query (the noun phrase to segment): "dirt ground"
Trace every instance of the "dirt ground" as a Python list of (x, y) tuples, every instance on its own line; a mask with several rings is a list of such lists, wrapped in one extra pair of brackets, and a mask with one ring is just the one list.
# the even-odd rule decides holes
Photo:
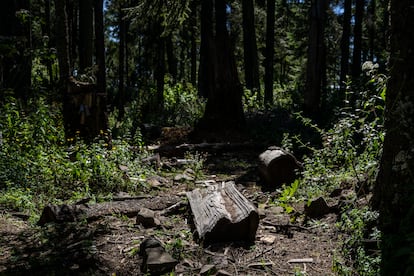
[[(148, 192), (150, 198), (143, 201), (143, 206), (153, 210), (162, 210), (180, 201), (187, 203), (185, 191), (196, 188), (206, 181), (210, 183), (234, 180), (242, 194), (261, 209), (261, 217), (254, 243), (226, 243), (204, 246), (194, 241), (191, 223), (191, 212), (188, 203), (166, 216), (159, 227), (145, 228), (141, 225), (136, 225), (136, 218), (117, 215), (106, 216), (88, 223), (84, 221), (60, 224), (48, 224), (42, 227), (32, 225), (27, 221), (27, 217), (5, 211), (0, 214), (0, 275), (145, 275), (141, 268), (143, 260), (139, 253), (140, 244), (145, 238), (153, 236), (160, 241), (168, 253), (178, 260), (173, 275), (335, 275), (332, 271), (334, 256), (338, 256), (339, 234), (335, 226), (336, 214), (329, 214), (320, 219), (305, 222), (303, 212), (304, 202), (294, 203), (295, 210), (293, 214), (286, 214), (281, 208), (274, 205), (271, 200), (277, 196), (278, 191), (262, 187), (257, 174), (256, 160), (258, 152), (253, 151), (208, 154), (204, 165), (203, 176), (197, 181), (178, 181), (173, 179), (184, 170), (179, 168), (172, 168), (160, 177), (151, 179)], [(163, 158), (161, 162), (168, 165), (171, 159)]]

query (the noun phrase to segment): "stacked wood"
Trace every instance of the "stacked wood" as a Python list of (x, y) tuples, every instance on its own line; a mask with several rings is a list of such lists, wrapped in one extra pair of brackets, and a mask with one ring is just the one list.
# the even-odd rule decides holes
[(297, 172), (303, 167), (297, 160), (294, 155), (287, 151), (277, 147), (271, 147), (259, 155), (259, 171), (262, 178), (267, 185), (277, 187), (283, 184), (291, 184), (297, 177)]
[(210, 186), (204, 189), (196, 189), (186, 194), (193, 214), (194, 225), (197, 233), (198, 239), (204, 241), (204, 245), (216, 242), (241, 241), (251, 242), (255, 240), (256, 231), (258, 227), (259, 219), (257, 208), (237, 190), (234, 182), (222, 182), (224, 183)]

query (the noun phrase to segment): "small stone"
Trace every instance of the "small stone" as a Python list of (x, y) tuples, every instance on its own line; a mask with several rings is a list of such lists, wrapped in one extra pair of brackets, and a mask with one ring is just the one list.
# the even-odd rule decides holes
[(266, 244), (270, 245), (274, 243), (276, 239), (276, 236), (272, 235), (266, 235), (262, 237), (261, 236), (260, 241)]
[(158, 218), (156, 218), (156, 213), (152, 210), (145, 208), (141, 208), (136, 218), (136, 224), (140, 224), (146, 228), (150, 228), (155, 227), (160, 225), (160, 222)]
[(324, 198), (323, 197), (319, 197), (318, 199), (312, 201), (309, 205), (305, 205), (305, 213), (307, 217), (312, 218), (320, 218), (327, 214), (331, 212), (331, 209), (327, 204)]

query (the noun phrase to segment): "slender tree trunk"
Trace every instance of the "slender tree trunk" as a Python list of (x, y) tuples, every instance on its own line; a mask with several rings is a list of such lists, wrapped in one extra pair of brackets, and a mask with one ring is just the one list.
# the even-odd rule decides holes
[(103, 0), (94, 0), (95, 23), (95, 41), (96, 59), (97, 69), (96, 78), (97, 76), (96, 92), (97, 94), (95, 98), (96, 102), (95, 104), (98, 110), (96, 113), (97, 118), (95, 119), (96, 125), (96, 129), (99, 133), (100, 130), (106, 131), (108, 127), (107, 106), (106, 77), (105, 50), (104, 31)]
[[(165, 38), (161, 37), (161, 35), (159, 35), (157, 40), (156, 47), (157, 58), (156, 62), (156, 66), (154, 75), (156, 83), (157, 99), (158, 111), (162, 113), (164, 109), (164, 89), (165, 83), (164, 79), (166, 72), (166, 62), (165, 58), (166, 54), (165, 47), (166, 49), (165, 42)], [(161, 34), (161, 26), (157, 26), (157, 33)]]
[(79, 0), (79, 51), (78, 49), (79, 55), (79, 68), (82, 74), (84, 73), (86, 68), (92, 67), (93, 47), (93, 0)]
[(369, 54), (368, 59), (372, 61), (374, 61), (375, 55), (375, 41), (376, 29), (375, 25), (376, 17), (376, 0), (371, 0), (369, 6), (369, 12), (367, 17), (367, 22), (369, 45)]
[(357, 80), (360, 76), (361, 72), (362, 54), (362, 26), (363, 18), (364, 14), (365, 0), (354, 0), (356, 1), (355, 10), (355, 14), (354, 37), (353, 49), (352, 66), (352, 74), (353, 80)]
[(190, 22), (191, 33), (190, 31), (191, 39), (190, 37), (191, 43), (190, 57), (191, 61), (191, 72), (190, 76), (191, 82), (192, 83), (194, 87), (196, 87), (197, 81), (197, 45), (196, 41), (197, 31), (197, 4), (196, 0), (191, 1), (191, 11), (192, 11), (190, 19), (191, 24)]
[(264, 100), (265, 106), (269, 106), (273, 105), (273, 92), (274, 70), (273, 62), (274, 60), (274, 43), (275, 21), (275, 0), (267, 0), (267, 6), (266, 29), (266, 44), (265, 65), (265, 69), (264, 84), (265, 82)]
[(414, 247), (414, 184), (413, 180), (414, 164), (413, 150), (414, 146), (414, 91), (414, 57), (412, 53), (414, 46), (414, 9), (411, 0), (391, 0), (390, 9), (391, 16), (390, 43), (391, 48), (389, 65), (390, 71), (390, 78), (388, 83), (386, 99), (386, 119), (385, 123), (386, 133), (383, 148), (383, 153), (374, 194), (374, 206), (379, 208), (380, 214), (380, 227), (382, 231), (382, 242), (381, 275), (413, 275), (414, 271), (413, 253)]
[(324, 35), (326, 12), (328, 5), (328, 0), (312, 0), (310, 14), (310, 24), (307, 67), (306, 76), (306, 84), (304, 96), (304, 111), (306, 115), (313, 117), (319, 114), (321, 106), (321, 92), (323, 88), (322, 85), (324, 81), (324, 77), (323, 75), (326, 67), (325, 62), (326, 48), (324, 40)]
[[(45, 32), (49, 39), (48, 40), (48, 49), (50, 50), (52, 44), (51, 41), (52, 37), (51, 24), (51, 19), (50, 21), (51, 13), (51, 0), (45, 0), (45, 4), (44, 2), (45, 8)], [(52, 61), (49, 57), (46, 61), (46, 65), (49, 77), (49, 84), (55, 83), (54, 82), (54, 78), (52, 66)]]
[(70, 106), (68, 91), (68, 87), (71, 68), (69, 42), (70, 40), (69, 35), (69, 31), (67, 10), (66, 1), (55, 0), (55, 4), (56, 18), (57, 18), (55, 34), (56, 40), (57, 51), (59, 66), (59, 85), (61, 90), (61, 94), (63, 99), (63, 117), (65, 128), (65, 132), (67, 138), (75, 136), (74, 129), (74, 123), (71, 117)]
[(350, 42), (350, 29), (352, 9), (352, 0), (345, 0), (344, 3), (343, 24), (342, 25), (342, 34), (340, 46), (341, 46), (341, 56), (340, 87), (341, 97), (343, 100), (346, 87), (346, 78), (349, 72), (349, 58), (350, 50), (349, 46)]
[(125, 93), (125, 36), (126, 38), (125, 29), (125, 20), (123, 11), (121, 6), (118, 12), (119, 19), (118, 17), (119, 35), (119, 42), (118, 65), (118, 97), (117, 95), (118, 101), (118, 111), (119, 109), (118, 119), (122, 119), (124, 115)]
[(95, 0), (95, 10), (94, 8), (95, 16), (95, 45), (96, 53), (97, 75), (96, 73), (97, 79), (97, 89), (98, 93), (102, 93), (102, 94), (106, 95), (106, 74), (105, 51), (104, 29), (103, 0)]
[(170, 35), (165, 39), (166, 45), (165, 43), (167, 57), (168, 67), (168, 72), (171, 76), (173, 80), (173, 82), (176, 82), (177, 80), (178, 71), (177, 67), (178, 61), (175, 55), (174, 50), (173, 38), (172, 35)]
[(247, 88), (255, 91), (260, 94), (259, 68), (258, 63), (258, 54), (257, 49), (254, 16), (254, 4), (253, 0), (242, 0), (243, 28), (243, 34), (244, 56), (245, 80), (246, 86)]

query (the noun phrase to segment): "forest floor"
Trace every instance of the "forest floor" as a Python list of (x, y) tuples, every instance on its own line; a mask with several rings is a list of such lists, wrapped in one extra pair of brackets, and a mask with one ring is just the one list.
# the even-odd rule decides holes
[[(0, 275), (144, 275), (142, 268), (143, 259), (139, 252), (141, 242), (146, 238), (153, 236), (160, 241), (168, 253), (178, 260), (174, 275), (335, 275), (332, 269), (337, 258), (340, 254), (341, 234), (335, 225), (338, 215), (334, 213), (328, 214), (317, 220), (307, 220), (303, 213), (306, 202), (293, 202), (294, 213), (289, 214), (272, 202), (280, 195), (280, 189), (270, 189), (262, 186), (257, 171), (258, 149), (251, 149), (222, 152), (205, 152), (202, 173), (195, 179), (186, 180), (176, 176), (188, 174), (184, 167), (172, 165), (178, 156), (162, 157), (159, 175), (147, 180), (149, 184), (142, 207), (160, 211), (179, 202), (187, 202), (185, 192), (198, 187), (204, 183), (219, 183), (223, 181), (235, 181), (240, 192), (262, 210), (261, 216), (254, 243), (236, 242), (204, 246), (196, 242), (193, 237), (190, 208), (186, 205), (166, 215), (158, 227), (148, 228), (136, 224), (136, 217), (131, 217), (116, 215), (106, 216), (90, 222), (83, 221), (60, 224), (48, 224), (42, 227), (30, 224), (25, 216), (4, 211), (0, 216)], [(171, 137), (165, 137), (157, 142), (167, 143), (173, 139), (175, 144), (188, 142), (186, 135), (174, 135), (170, 133)], [(332, 205), (339, 200), (333, 197), (328, 199)]]

